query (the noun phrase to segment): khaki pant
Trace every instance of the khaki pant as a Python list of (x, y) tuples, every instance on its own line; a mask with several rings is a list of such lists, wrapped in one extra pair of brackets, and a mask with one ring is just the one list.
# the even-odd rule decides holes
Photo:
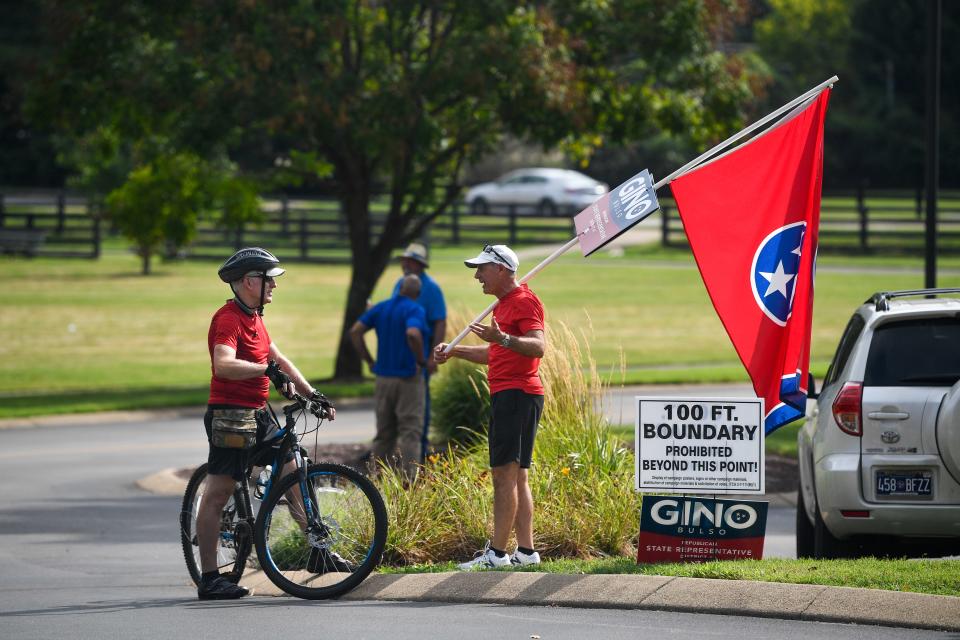
[(378, 376), (375, 385), (376, 419), (377, 433), (372, 445), (372, 452), (376, 459), (381, 459), (392, 465), (399, 464), (409, 480), (413, 478), (420, 460), (421, 444), (424, 416), (424, 377), (418, 374), (407, 378)]

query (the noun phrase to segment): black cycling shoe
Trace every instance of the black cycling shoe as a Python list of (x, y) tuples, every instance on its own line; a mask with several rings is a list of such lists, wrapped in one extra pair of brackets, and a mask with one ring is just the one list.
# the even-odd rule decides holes
[(347, 561), (338, 554), (325, 549), (319, 549), (315, 548), (311, 550), (307, 565), (307, 570), (313, 573), (322, 574), (332, 572), (351, 573), (355, 571), (356, 567), (351, 563)]
[(219, 576), (208, 581), (202, 581), (198, 587), (198, 598), (201, 600), (224, 600), (237, 599), (249, 595), (250, 593), (249, 589), (235, 584), (223, 576)]

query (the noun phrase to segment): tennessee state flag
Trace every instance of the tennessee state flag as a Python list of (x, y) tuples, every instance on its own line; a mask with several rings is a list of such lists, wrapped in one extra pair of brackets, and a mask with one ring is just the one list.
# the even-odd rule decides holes
[(713, 304), (739, 356), (750, 376), (757, 396), (765, 399), (765, 430), (766, 434), (805, 414), (813, 304), (813, 290), (820, 212), (823, 148), (823, 127), (830, 91), (826, 89), (756, 138), (672, 181), (671, 186), (695, 259)]

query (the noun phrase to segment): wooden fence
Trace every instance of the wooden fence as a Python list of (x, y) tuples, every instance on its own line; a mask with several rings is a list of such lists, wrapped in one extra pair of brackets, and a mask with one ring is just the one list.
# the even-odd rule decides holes
[[(181, 250), (179, 257), (218, 259), (240, 247), (254, 245), (265, 246), (285, 260), (341, 263), (350, 261), (348, 231), (338, 201), (330, 199), (293, 199), (283, 196), (269, 196), (264, 198), (263, 223), (225, 231), (207, 220), (199, 223), (196, 237), (189, 247)], [(47, 256), (97, 258), (101, 252), (101, 219), (82, 197), (50, 192), (17, 195), (0, 194), (0, 252)], [(489, 215), (477, 216), (467, 215), (459, 202), (449, 213), (437, 219), (427, 231), (426, 240), (434, 245), (501, 243), (516, 245), (563, 242), (573, 236), (573, 225), (570, 217), (541, 218), (532, 208), (513, 206), (491, 209)], [(375, 238), (381, 234), (387, 210), (382, 202), (373, 202), (371, 214), (371, 234)], [(107, 223), (105, 233), (112, 234)]]
[(481, 215), (469, 214), (465, 205), (458, 202), (448, 214), (440, 217), (430, 226), (426, 239), (433, 244), (499, 244), (520, 245), (554, 243), (564, 243), (576, 234), (572, 218), (574, 211), (563, 215), (545, 217), (538, 214), (534, 205), (488, 205), (488, 213)]
[[(349, 245), (346, 225), (337, 201), (324, 199), (293, 199), (282, 197), (264, 199), (264, 223), (232, 231), (218, 229), (209, 224), (201, 224), (196, 239), (185, 254), (189, 257), (219, 258), (231, 249), (254, 245), (268, 247), (283, 259), (316, 262), (349, 262)], [(568, 217), (543, 218), (535, 216), (533, 210), (515, 206), (492, 208), (488, 215), (478, 216), (464, 214), (464, 206), (458, 203), (449, 213), (438, 218), (428, 229), (425, 240), (432, 245), (502, 243), (514, 245), (537, 244), (548, 242), (566, 242), (574, 233), (572, 219)], [(386, 216), (385, 208), (375, 204), (371, 212), (371, 234), (375, 239), (382, 231)]]
[[(330, 199), (294, 199), (279, 195), (264, 198), (264, 223), (226, 232), (209, 222), (200, 223), (195, 241), (181, 253), (181, 257), (218, 259), (241, 246), (258, 245), (267, 246), (285, 261), (350, 262), (347, 228), (337, 201)], [(884, 251), (922, 255), (924, 248), (923, 194), (900, 192), (859, 192), (831, 193), (823, 197), (819, 248), (826, 252), (869, 253)], [(61, 192), (0, 194), (0, 252), (47, 256), (95, 258), (101, 254), (101, 217), (84, 199)], [(532, 207), (508, 206), (493, 208), (485, 215), (470, 215), (460, 203), (428, 228), (425, 240), (434, 245), (501, 243), (519, 245), (567, 242), (575, 232), (570, 211), (555, 217), (539, 217)], [(960, 192), (943, 192), (938, 211), (938, 252), (960, 254)], [(673, 199), (661, 198), (660, 235), (663, 246), (686, 246), (686, 238)], [(372, 236), (380, 235), (387, 212), (382, 202), (374, 202), (371, 210)], [(104, 233), (111, 233), (104, 224)]]
[(0, 194), (0, 253), (17, 253), (55, 257), (96, 258), (100, 256), (101, 238), (101, 217), (93, 210), (85, 199), (58, 193), (25, 193), (21, 195)]

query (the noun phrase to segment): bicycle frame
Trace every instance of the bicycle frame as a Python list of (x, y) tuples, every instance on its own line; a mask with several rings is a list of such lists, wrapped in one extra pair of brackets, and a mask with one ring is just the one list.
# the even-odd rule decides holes
[[(293, 451), (293, 456), (299, 478), (300, 497), (304, 511), (304, 526), (308, 529), (318, 527), (321, 533), (325, 533), (325, 527), (318, 519), (313, 507), (318, 502), (312, 486), (307, 480), (307, 464), (295, 432), (298, 412), (307, 412), (311, 402), (298, 394), (294, 394), (295, 403), (284, 406), (282, 410), (285, 417), (285, 424), (281, 428), (271, 410), (271, 421), (280, 429), (269, 439), (256, 445), (248, 463), (248, 472), (254, 468), (271, 462), (267, 455), (276, 447), (276, 453), (273, 457), (271, 474), (265, 485), (261, 501), (265, 501), (274, 487), (282, 478), (289, 452)], [(239, 492), (241, 504), (237, 505), (239, 516), (249, 525), (251, 533), (255, 522), (250, 495), (248, 482), (240, 482)]]

